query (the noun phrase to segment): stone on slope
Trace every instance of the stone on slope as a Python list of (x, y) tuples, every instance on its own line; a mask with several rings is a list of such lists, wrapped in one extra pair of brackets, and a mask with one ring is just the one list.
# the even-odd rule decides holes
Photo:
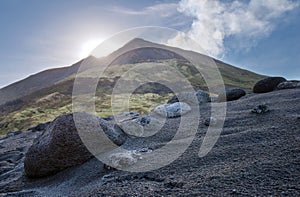
[(127, 120), (120, 123), (119, 124), (119, 125), (124, 132), (132, 136), (141, 137), (147, 137), (152, 135), (159, 131), (163, 125), (163, 122), (159, 120), (156, 118), (152, 117), (149, 115), (143, 115), (136, 119), (132, 120)]
[(268, 106), (263, 104), (264, 105), (259, 105), (255, 107), (255, 108), (251, 110), (252, 113), (259, 114), (263, 114), (267, 112), (269, 112), (269, 110)]
[(217, 125), (218, 121), (219, 120), (213, 117), (211, 117), (206, 119), (205, 118), (204, 125), (207, 126), (213, 126)]
[(45, 130), (46, 128), (50, 123), (51, 122), (45, 122), (47, 123), (43, 123), (36, 125), (38, 126), (31, 127), (27, 130), (29, 130), (33, 132), (36, 132)]
[(246, 95), (246, 93), (243, 89), (239, 88), (235, 88), (227, 90), (225, 92), (220, 94), (218, 97), (217, 101), (220, 102), (232, 101), (237, 100), (242, 97)]
[(141, 115), (139, 113), (135, 112), (124, 112), (122, 113), (117, 115), (113, 118), (117, 121), (120, 122), (128, 120), (132, 120), (137, 118)]
[(109, 166), (113, 167), (114, 168), (121, 168), (130, 166), (136, 163), (140, 155), (134, 154), (133, 152), (127, 151), (126, 152), (114, 153), (109, 155), (108, 160)]
[(278, 84), (277, 88), (280, 89), (289, 89), (300, 88), (300, 81), (286, 81), (284, 82), (280, 82), (282, 83)]
[[(199, 90), (195, 92), (193, 92), (179, 93), (178, 96), (175, 95), (169, 99), (168, 104), (170, 104), (174, 103), (179, 102), (179, 98), (181, 103), (182, 102), (186, 103), (190, 105), (198, 105), (204, 103), (210, 102), (210, 97), (208, 93), (204, 91), (200, 90)], [(198, 99), (193, 99), (196, 97)]]
[(253, 88), (253, 92), (256, 93), (263, 93), (270, 92), (276, 90), (278, 85), (283, 82), (288, 81), (285, 78), (281, 77), (270, 77), (266, 78), (257, 82)]
[(187, 104), (183, 102), (177, 102), (175, 103), (169, 104), (165, 104), (157, 106), (153, 111), (154, 112), (157, 114), (158, 114), (163, 117), (172, 118), (183, 116), (185, 114), (186, 114), (191, 111), (191, 107)]
[[(25, 156), (24, 167), (26, 175), (30, 177), (41, 177), (51, 175), (70, 167), (82, 164), (93, 157), (93, 156), (82, 142), (74, 122), (73, 114), (68, 114), (57, 117), (33, 143), (33, 144), (29, 149)], [(126, 138), (126, 134), (122, 133), (122, 130), (106, 121), (95, 116), (85, 113), (78, 113), (84, 118), (80, 126), (86, 126), (88, 132), (93, 129), (90, 123), (94, 121), (98, 122), (105, 133), (110, 140), (119, 145), (125, 142)], [(106, 146), (106, 144), (101, 144), (102, 146)]]

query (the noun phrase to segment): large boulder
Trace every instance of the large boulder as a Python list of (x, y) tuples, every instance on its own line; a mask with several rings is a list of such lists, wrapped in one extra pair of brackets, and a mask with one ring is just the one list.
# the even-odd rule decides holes
[[(181, 103), (182, 102), (186, 103), (190, 105), (196, 105), (204, 103), (210, 102), (210, 97), (208, 93), (204, 91), (200, 90), (199, 90), (195, 92), (191, 92), (179, 93), (177, 96), (175, 95), (169, 99), (168, 104), (170, 104), (174, 103), (179, 102), (179, 98)], [(193, 99), (196, 98), (198, 99)]]
[(278, 85), (283, 82), (288, 81), (285, 78), (281, 77), (270, 77), (266, 78), (257, 82), (253, 88), (253, 92), (256, 93), (263, 93), (270, 92), (276, 90)]
[[(70, 167), (82, 164), (93, 157), (93, 156), (82, 142), (79, 134), (75, 125), (74, 118), (74, 113), (60, 116), (54, 120), (38, 138), (34, 141), (32, 146), (29, 149), (25, 156), (24, 167), (26, 175), (30, 177), (41, 177), (51, 175)], [(98, 122), (104, 132), (109, 139), (116, 144), (120, 145), (124, 143), (126, 139), (126, 134), (123, 133), (121, 129), (106, 121), (95, 116), (85, 113), (78, 113), (82, 119), (80, 122), (80, 128), (86, 128), (86, 133), (98, 132), (100, 127), (94, 128), (92, 123)], [(102, 148), (109, 145), (101, 141), (99, 149), (104, 149)]]
[(242, 97), (246, 95), (246, 93), (243, 89), (239, 88), (235, 88), (227, 90), (225, 92), (220, 94), (218, 97), (217, 101), (220, 102), (232, 101), (237, 100)]
[(293, 80), (295, 81), (286, 81), (279, 84), (278, 84), (277, 88), (280, 89), (289, 89), (300, 88), (300, 81), (299, 81)]
[(187, 104), (182, 102), (176, 102), (176, 103), (160, 105), (156, 107), (153, 111), (155, 113), (163, 117), (172, 118), (183, 116), (185, 114), (186, 114), (191, 111), (191, 107)]

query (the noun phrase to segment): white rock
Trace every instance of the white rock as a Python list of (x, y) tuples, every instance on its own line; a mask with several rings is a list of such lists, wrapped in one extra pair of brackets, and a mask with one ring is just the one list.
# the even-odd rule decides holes
[(128, 151), (129, 152), (115, 153), (111, 154), (109, 157), (109, 165), (114, 168), (122, 168), (130, 166), (136, 163), (137, 162), (137, 158), (134, 155), (134, 154)]
[(140, 137), (143, 135), (144, 131), (143, 126), (139, 124), (133, 120), (128, 120), (130, 121), (125, 121), (119, 124), (119, 125), (123, 131), (129, 135)]
[(143, 116), (137, 119), (125, 121), (118, 124), (124, 132), (130, 135), (138, 137), (148, 137), (153, 135), (159, 131), (162, 127), (164, 124), (164, 122), (152, 117), (148, 116)]
[(187, 104), (182, 102), (176, 102), (176, 103), (160, 105), (156, 107), (153, 111), (158, 114), (164, 117), (172, 118), (177, 117), (179, 117), (185, 114), (186, 114), (191, 111), (191, 107)]
[(280, 83), (277, 87), (279, 89), (287, 89), (300, 88), (300, 81), (288, 81)]
[(194, 106), (192, 105), (197, 105), (205, 103), (210, 102), (210, 97), (208, 93), (204, 91), (200, 90), (199, 90), (195, 92), (187, 92), (179, 93), (176, 97), (176, 95), (169, 99), (168, 104), (179, 102), (179, 101), (184, 102), (188, 104)]

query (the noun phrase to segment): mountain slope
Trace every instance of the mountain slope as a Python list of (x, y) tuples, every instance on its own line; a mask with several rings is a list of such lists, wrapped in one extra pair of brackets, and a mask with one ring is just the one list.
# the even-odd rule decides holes
[[(103, 164), (95, 158), (79, 166), (72, 167), (52, 176), (38, 179), (29, 179), (24, 177), (24, 155), (36, 137), (42, 134), (42, 132), (24, 132), (11, 137), (1, 138), (0, 161), (3, 165), (0, 183), (0, 195), (7, 196), (129, 196), (220, 196), (220, 193), (224, 196), (300, 196), (300, 131), (300, 89), (273, 91), (265, 94), (253, 94), (228, 103), (228, 111), (222, 132), (217, 142), (210, 152), (204, 157), (198, 157), (199, 149), (207, 132), (208, 128), (204, 123), (206, 118), (210, 116), (210, 104), (201, 105), (201, 117), (195, 138), (186, 151), (173, 162), (166, 166), (149, 172), (142, 172), (134, 173), (120, 170), (104, 169)], [(126, 150), (137, 152), (144, 150), (154, 150), (147, 152), (143, 151), (137, 164), (144, 163), (148, 165), (155, 164), (164, 157), (170, 157), (166, 153), (158, 154), (160, 157), (151, 157), (153, 162), (145, 162), (149, 155), (167, 145), (171, 145), (170, 150), (179, 150), (186, 141), (180, 139), (174, 140), (174, 136), (180, 124), (188, 124), (180, 118), (167, 119), (164, 127), (153, 136), (130, 138), (122, 147)], [(265, 102), (271, 109), (268, 113), (257, 115), (250, 112), (252, 108)], [(188, 118), (197, 117), (192, 111)], [(190, 129), (189, 124), (185, 129)]]
[[(88, 58), (89, 61), (93, 62), (92, 66), (100, 66), (108, 62), (112, 65), (116, 65), (131, 64), (143, 62), (148, 62), (160, 60), (174, 59), (181, 60), (186, 59), (181, 56), (177, 53), (188, 55), (186, 56), (201, 56), (203, 60), (202, 63), (204, 66), (208, 57), (204, 55), (191, 51), (187, 51), (177, 48), (167, 46), (146, 41), (142, 39), (136, 38), (131, 41), (105, 58), (98, 59), (91, 57)], [(1, 89), (0, 90), (0, 105), (17, 99), (30, 94), (34, 92), (51, 86), (60, 81), (64, 80), (77, 73), (78, 69), (83, 61), (87, 61), (86, 59), (84, 59), (68, 67), (59, 68), (47, 70), (41, 72), (33, 75), (26, 78)], [(238, 76), (232, 76), (232, 78), (241, 78), (248, 76), (258, 78), (261, 76), (254, 73), (249, 72), (245, 70), (241, 71), (241, 69), (226, 64), (220, 61), (216, 60), (218, 67), (226, 70), (229, 68), (233, 69), (237, 73), (242, 73)], [(130, 51), (125, 53), (124, 51)]]
[[(88, 86), (95, 81), (94, 74), (97, 73), (97, 68), (102, 66), (109, 65), (100, 79), (97, 87), (96, 98), (97, 111), (99, 116), (111, 115), (110, 106), (110, 95), (115, 85), (122, 75), (135, 66), (139, 66), (144, 67), (154, 65), (167, 65), (172, 67), (179, 71), (188, 79), (195, 89), (206, 89), (206, 84), (202, 76), (192, 64), (179, 54), (184, 54), (185, 57), (191, 57), (195, 56), (200, 57), (202, 69), (207, 70), (211, 69), (208, 63), (211, 59), (210, 57), (194, 52), (149, 42), (141, 39), (134, 39), (106, 57), (100, 58), (90, 57), (80, 61), (68, 67), (48, 70), (36, 74), (0, 90), (0, 133), (5, 133), (12, 130), (23, 130), (33, 125), (51, 120), (62, 113), (70, 112), (72, 108), (71, 100), (74, 81), (77, 71), (83, 61), (88, 66), (80, 74), (85, 77), (80, 78), (82, 84)], [(130, 109), (141, 113), (145, 113), (155, 105), (166, 102), (172, 92), (167, 88), (156, 83), (148, 83), (138, 88), (132, 97)], [(217, 60), (215, 61), (223, 77), (226, 87), (240, 87), (250, 91), (256, 81), (265, 77), (243, 69), (235, 67)], [(161, 79), (166, 79), (168, 74), (162, 71), (157, 73)], [(123, 82), (129, 85), (135, 81), (139, 84), (138, 77)], [(133, 76), (140, 73), (132, 71)], [(175, 79), (172, 83), (176, 84)]]
[(49, 86), (59, 81), (64, 79), (69, 76), (76, 73), (82, 61), (82, 60), (78, 62), (69, 67), (58, 68), (54, 69), (46, 70), (28, 77), (27, 78), (0, 89), (0, 105), (5, 103), (19, 98), (23, 96), (28, 95), (36, 91)]

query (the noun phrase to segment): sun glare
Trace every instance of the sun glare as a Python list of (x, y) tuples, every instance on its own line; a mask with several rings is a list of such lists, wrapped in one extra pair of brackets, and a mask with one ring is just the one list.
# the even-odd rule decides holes
[(82, 45), (81, 50), (79, 56), (81, 58), (85, 58), (91, 54), (91, 52), (104, 40), (98, 39), (93, 39), (95, 40), (90, 40)]

